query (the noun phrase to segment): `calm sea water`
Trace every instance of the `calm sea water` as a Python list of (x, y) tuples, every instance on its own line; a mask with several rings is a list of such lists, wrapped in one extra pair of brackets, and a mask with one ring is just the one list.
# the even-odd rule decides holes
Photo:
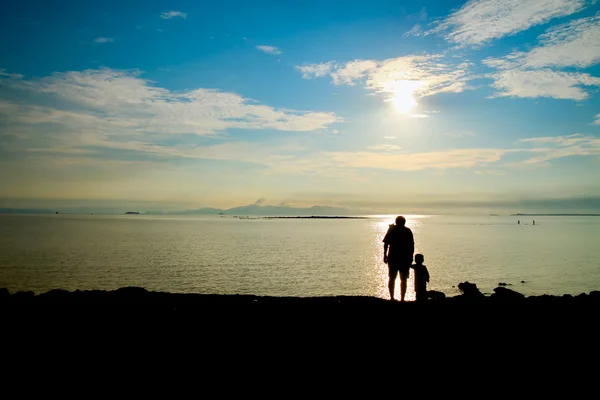
[[(0, 215), (0, 287), (7, 287), (10, 291), (29, 290), (40, 293), (56, 288), (71, 290), (114, 289), (125, 286), (141, 286), (153, 291), (281, 296), (365, 295), (388, 298), (387, 267), (382, 261), (383, 247), (381, 241), (394, 216), (380, 216), (367, 219), (241, 219), (230, 217), (198, 217), (122, 215)], [(483, 293), (491, 294), (501, 281), (510, 288), (526, 295), (587, 293), (600, 288), (600, 217), (424, 216), (406, 216), (415, 237), (417, 252), (423, 253), (431, 276), (430, 289), (442, 291), (450, 296), (459, 294), (457, 284), (466, 281), (476, 283)], [(414, 299), (411, 276), (407, 300)]]

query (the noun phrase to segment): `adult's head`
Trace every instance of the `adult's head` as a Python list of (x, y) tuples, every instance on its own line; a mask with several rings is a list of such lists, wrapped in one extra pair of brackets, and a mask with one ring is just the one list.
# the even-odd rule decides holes
[(406, 219), (402, 216), (397, 216), (395, 220), (396, 225), (400, 226), (404, 226), (406, 222)]

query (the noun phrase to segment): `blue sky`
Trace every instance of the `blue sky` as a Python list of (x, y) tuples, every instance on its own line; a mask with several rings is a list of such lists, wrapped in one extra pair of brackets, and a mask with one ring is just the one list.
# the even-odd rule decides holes
[(263, 204), (344, 206), (392, 213), (468, 211), (600, 211), (600, 4), (594, 0), (348, 1), (225, 1), (212, 3), (193, 1), (21, 1), (5, 2), (0, 20), (0, 207), (76, 207), (160, 209), (227, 208), (266, 199)]

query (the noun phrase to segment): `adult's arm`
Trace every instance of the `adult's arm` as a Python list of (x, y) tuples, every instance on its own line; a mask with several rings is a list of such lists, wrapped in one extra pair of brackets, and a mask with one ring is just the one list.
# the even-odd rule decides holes
[(390, 225), (382, 241), (383, 241), (384, 244), (383, 249), (383, 259), (384, 263), (388, 263), (388, 252), (390, 236), (390, 233), (392, 229), (393, 225)]

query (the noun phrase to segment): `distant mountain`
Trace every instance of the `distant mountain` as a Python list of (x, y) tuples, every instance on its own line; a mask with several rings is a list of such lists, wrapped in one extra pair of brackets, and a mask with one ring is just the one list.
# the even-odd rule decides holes
[(320, 206), (316, 205), (308, 208), (299, 208), (284, 206), (263, 205), (251, 204), (253, 205), (239, 206), (228, 209), (206, 208), (202, 208), (194, 210), (190, 210), (167, 212), (160, 212), (154, 211), (144, 213), (150, 215), (168, 214), (173, 215), (215, 215), (219, 214), (235, 216), (255, 215), (268, 216), (294, 216), (327, 215), (331, 216), (340, 215), (359, 215), (372, 214), (361, 210), (354, 210), (342, 207)]
[[(352, 216), (374, 214), (378, 214), (375, 212), (341, 207), (323, 206), (315, 205), (311, 207), (297, 207), (266, 205), (250, 204), (252, 205), (240, 206), (227, 209), (212, 208), (208, 207), (191, 210), (169, 211), (152, 211), (140, 212), (140, 214), (149, 215), (208, 215), (251, 216)], [(55, 214), (55, 211), (44, 209), (30, 209), (0, 208), (0, 214)], [(69, 209), (69, 213), (76, 212)], [(127, 214), (134, 214), (130, 210)], [(117, 214), (122, 214), (122, 212), (117, 212)]]
[(317, 205), (307, 208), (297, 208), (285, 206), (276, 206), (268, 205), (264, 206), (258, 205), (249, 205), (247, 206), (235, 207), (224, 211), (224, 214), (231, 215), (271, 215), (275, 216), (280, 215), (347, 215), (356, 214), (357, 212), (343, 207), (317, 206)]
[(26, 209), (6, 208), (0, 208), (0, 214), (54, 214), (57, 212), (49, 210), (45, 209)]
[(213, 214), (217, 214), (221, 212), (224, 212), (224, 210), (215, 208), (211, 208), (208, 207), (195, 210), (189, 210), (174, 212), (177, 214), (207, 214), (205, 215)]

